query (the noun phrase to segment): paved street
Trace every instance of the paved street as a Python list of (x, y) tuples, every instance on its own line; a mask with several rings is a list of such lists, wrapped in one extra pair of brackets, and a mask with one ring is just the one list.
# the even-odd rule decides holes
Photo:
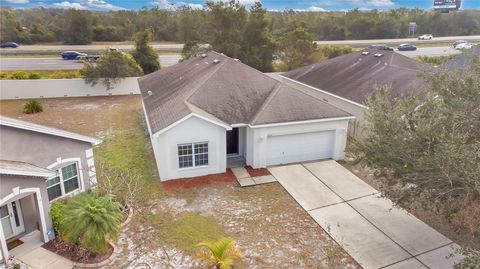
[(431, 40), (419, 40), (416, 38), (410, 38), (388, 39), (384, 39), (362, 40), (345, 40), (323, 41), (316, 41), (317, 44), (322, 45), (345, 45), (366, 44), (371, 44), (394, 43), (398, 44), (403, 43), (426, 43), (426, 44), (430, 43), (449, 42), (453, 43), (453, 41), (458, 40), (463, 40), (476, 41), (480, 40), (480, 34), (475, 36), (459, 36), (439, 37), (435, 37)]
[(410, 57), (427, 56), (431, 57), (434, 56), (444, 56), (456, 54), (461, 53), (461, 51), (457, 50), (450, 46), (451, 47), (420, 47), (415, 51), (399, 51), (395, 49), (395, 51), (406, 56)]
[[(74, 50), (72, 51), (101, 51), (113, 47), (122, 50), (134, 50), (134, 44), (122, 44), (118, 45), (112, 44), (106, 45), (22, 45), (15, 49), (0, 49), (0, 51), (4, 52), (23, 51), (53, 51), (57, 52)], [(183, 44), (167, 44), (169, 43), (157, 44), (154, 43), (150, 45), (156, 50), (169, 51), (175, 51), (179, 52), (183, 49)]]
[[(389, 199), (382, 198), (377, 191), (335, 161), (324, 161), (274, 167), (268, 168), (271, 173), (290, 194), (335, 241), (340, 244), (364, 269), (377, 269), (381, 268), (390, 269), (452, 269), (454, 264), (463, 257), (458, 254), (453, 254), (458, 245), (406, 211), (393, 205)], [(445, 258), (450, 254), (454, 255), (449, 258)]]
[[(17, 58), (13, 57), (11, 58), (0, 58), (0, 70), (4, 71), (9, 70), (75, 70), (80, 68), (84, 65), (81, 61), (73, 60), (65, 60), (58, 58)], [(160, 62), (162, 66), (168, 66), (176, 64), (181, 57), (181, 55), (174, 54), (172, 55), (160, 55)]]

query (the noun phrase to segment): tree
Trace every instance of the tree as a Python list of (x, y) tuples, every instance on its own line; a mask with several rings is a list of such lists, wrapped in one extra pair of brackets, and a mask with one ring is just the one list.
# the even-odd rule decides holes
[(304, 27), (300, 26), (296, 26), (294, 29), (284, 34), (284, 35), (280, 40), (279, 45), (283, 60), (286, 63), (288, 70), (295, 69), (295, 68), (309, 64), (310, 62), (309, 58), (315, 50), (316, 46), (310, 33), (308, 33)]
[(76, 196), (67, 204), (64, 210), (65, 215), (61, 223), (61, 227), (62, 233), (67, 241), (73, 243), (78, 244), (89, 249), (93, 252), (105, 253), (108, 249), (108, 242), (117, 238), (120, 231), (120, 225), (122, 220), (121, 205), (107, 196), (98, 196), (93, 193), (84, 193)]
[(241, 49), (242, 37), (247, 17), (247, 13), (244, 6), (235, 0), (227, 2), (218, 1), (214, 2), (207, 2), (207, 6), (210, 10), (210, 17), (211, 27), (210, 27), (212, 34), (209, 43), (215, 51), (223, 53), (230, 57), (239, 58)]
[(158, 53), (150, 46), (149, 47), (148, 42), (152, 40), (152, 29), (147, 29), (143, 31), (136, 34), (135, 39), (135, 49), (132, 53), (132, 55), (135, 60), (141, 67), (144, 73), (147, 74), (151, 73), (160, 69), (160, 65)]
[(236, 260), (242, 258), (242, 254), (240, 250), (234, 246), (235, 240), (228, 238), (222, 238), (215, 242), (202, 242), (197, 245), (200, 249), (196, 254), (197, 258), (204, 262), (208, 268), (214, 267), (217, 269), (230, 269), (233, 265)]
[(187, 41), (184, 45), (182, 51), (182, 57), (181, 61), (184, 61), (196, 56), (200, 55), (203, 51), (196, 41)]
[(93, 32), (92, 24), (93, 24), (89, 13), (82, 11), (71, 9), (66, 14), (66, 24), (64, 28), (63, 35), (63, 40), (65, 44), (72, 44), (77, 45), (90, 44), (92, 40)]
[(275, 46), (272, 35), (268, 28), (269, 21), (266, 18), (266, 11), (260, 2), (255, 2), (255, 3), (250, 10), (250, 12), (243, 36), (241, 58), (242, 62), (263, 72), (268, 72), (272, 70), (272, 58)]
[(118, 51), (112, 50), (108, 50), (104, 52), (95, 65), (86, 61), (83, 66), (79, 71), (84, 78), (87, 84), (96, 85), (100, 80), (105, 87), (107, 91), (113, 89), (113, 85), (118, 82), (118, 80), (129, 77), (139, 76), (143, 74), (141, 67), (136, 62), (131, 55)]
[(369, 108), (366, 112), (367, 124), (365, 128), (365, 138), (353, 142), (353, 151), (358, 158), (377, 170), (380, 179), (384, 181), (386, 195), (400, 205), (408, 207), (414, 204), (421, 204), (424, 208), (444, 213), (446, 217), (459, 225), (459, 231), (477, 236), (480, 234), (480, 219), (477, 214), (480, 210), (480, 114), (480, 61), (474, 57), (470, 69), (455, 72), (435, 70), (424, 76), (428, 86), (426, 93), (419, 96), (411, 96), (399, 99), (392, 99), (388, 89), (383, 89), (368, 101)]

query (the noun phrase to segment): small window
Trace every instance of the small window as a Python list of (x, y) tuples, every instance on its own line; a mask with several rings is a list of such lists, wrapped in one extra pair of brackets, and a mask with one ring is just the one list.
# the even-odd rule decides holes
[(58, 170), (58, 176), (51, 178), (46, 181), (47, 192), (49, 200), (50, 201), (60, 197), (76, 190), (80, 188), (79, 181), (78, 170), (77, 163), (73, 163)]
[(179, 168), (184, 168), (200, 166), (208, 166), (208, 142), (203, 142), (201, 143), (197, 143), (181, 144), (177, 146), (178, 152), (178, 160)]

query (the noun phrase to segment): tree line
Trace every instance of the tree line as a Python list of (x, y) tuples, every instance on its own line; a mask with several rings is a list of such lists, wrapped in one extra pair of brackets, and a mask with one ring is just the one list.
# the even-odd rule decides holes
[[(132, 40), (137, 32), (142, 31), (147, 28), (153, 29), (153, 41), (170, 41), (183, 42), (194, 39), (210, 39), (215, 32), (211, 22), (214, 11), (208, 2), (203, 10), (195, 10), (186, 6), (180, 7), (175, 10), (166, 10), (156, 7), (137, 10), (126, 10), (102, 12), (79, 10), (68, 10), (47, 8), (15, 9), (4, 7), (0, 8), (0, 41), (13, 41), (26, 44), (42, 42), (60, 42), (68, 44), (88, 44), (93, 41), (119, 41)], [(310, 33), (314, 40), (333, 40), (383, 38), (399, 38), (408, 36), (408, 22), (416, 22), (418, 26), (417, 34), (430, 33), (435, 36), (464, 35), (480, 34), (480, 10), (465, 10), (448, 13), (440, 13), (428, 10), (400, 8), (387, 11), (372, 10), (367, 12), (356, 9), (346, 12), (300, 12), (292, 10), (287, 10), (280, 12), (265, 11), (266, 26), (274, 38), (279, 38), (287, 32), (293, 23), (303, 23), (306, 31)], [(231, 22), (248, 16), (249, 12), (245, 10), (245, 14), (233, 18), (225, 17), (223, 22)]]

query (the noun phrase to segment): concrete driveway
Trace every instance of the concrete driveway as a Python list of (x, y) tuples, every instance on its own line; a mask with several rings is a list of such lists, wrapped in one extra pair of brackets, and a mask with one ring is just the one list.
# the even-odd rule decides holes
[(393, 206), (391, 201), (381, 197), (377, 191), (335, 161), (323, 161), (290, 165), (268, 168), (271, 173), (290, 194), (332, 238), (336, 240), (360, 265), (366, 269), (374, 268), (403, 269), (422, 269), (429, 268), (442, 269), (450, 268), (463, 257), (457, 254), (447, 258), (458, 246), (447, 238), (403, 209)]

